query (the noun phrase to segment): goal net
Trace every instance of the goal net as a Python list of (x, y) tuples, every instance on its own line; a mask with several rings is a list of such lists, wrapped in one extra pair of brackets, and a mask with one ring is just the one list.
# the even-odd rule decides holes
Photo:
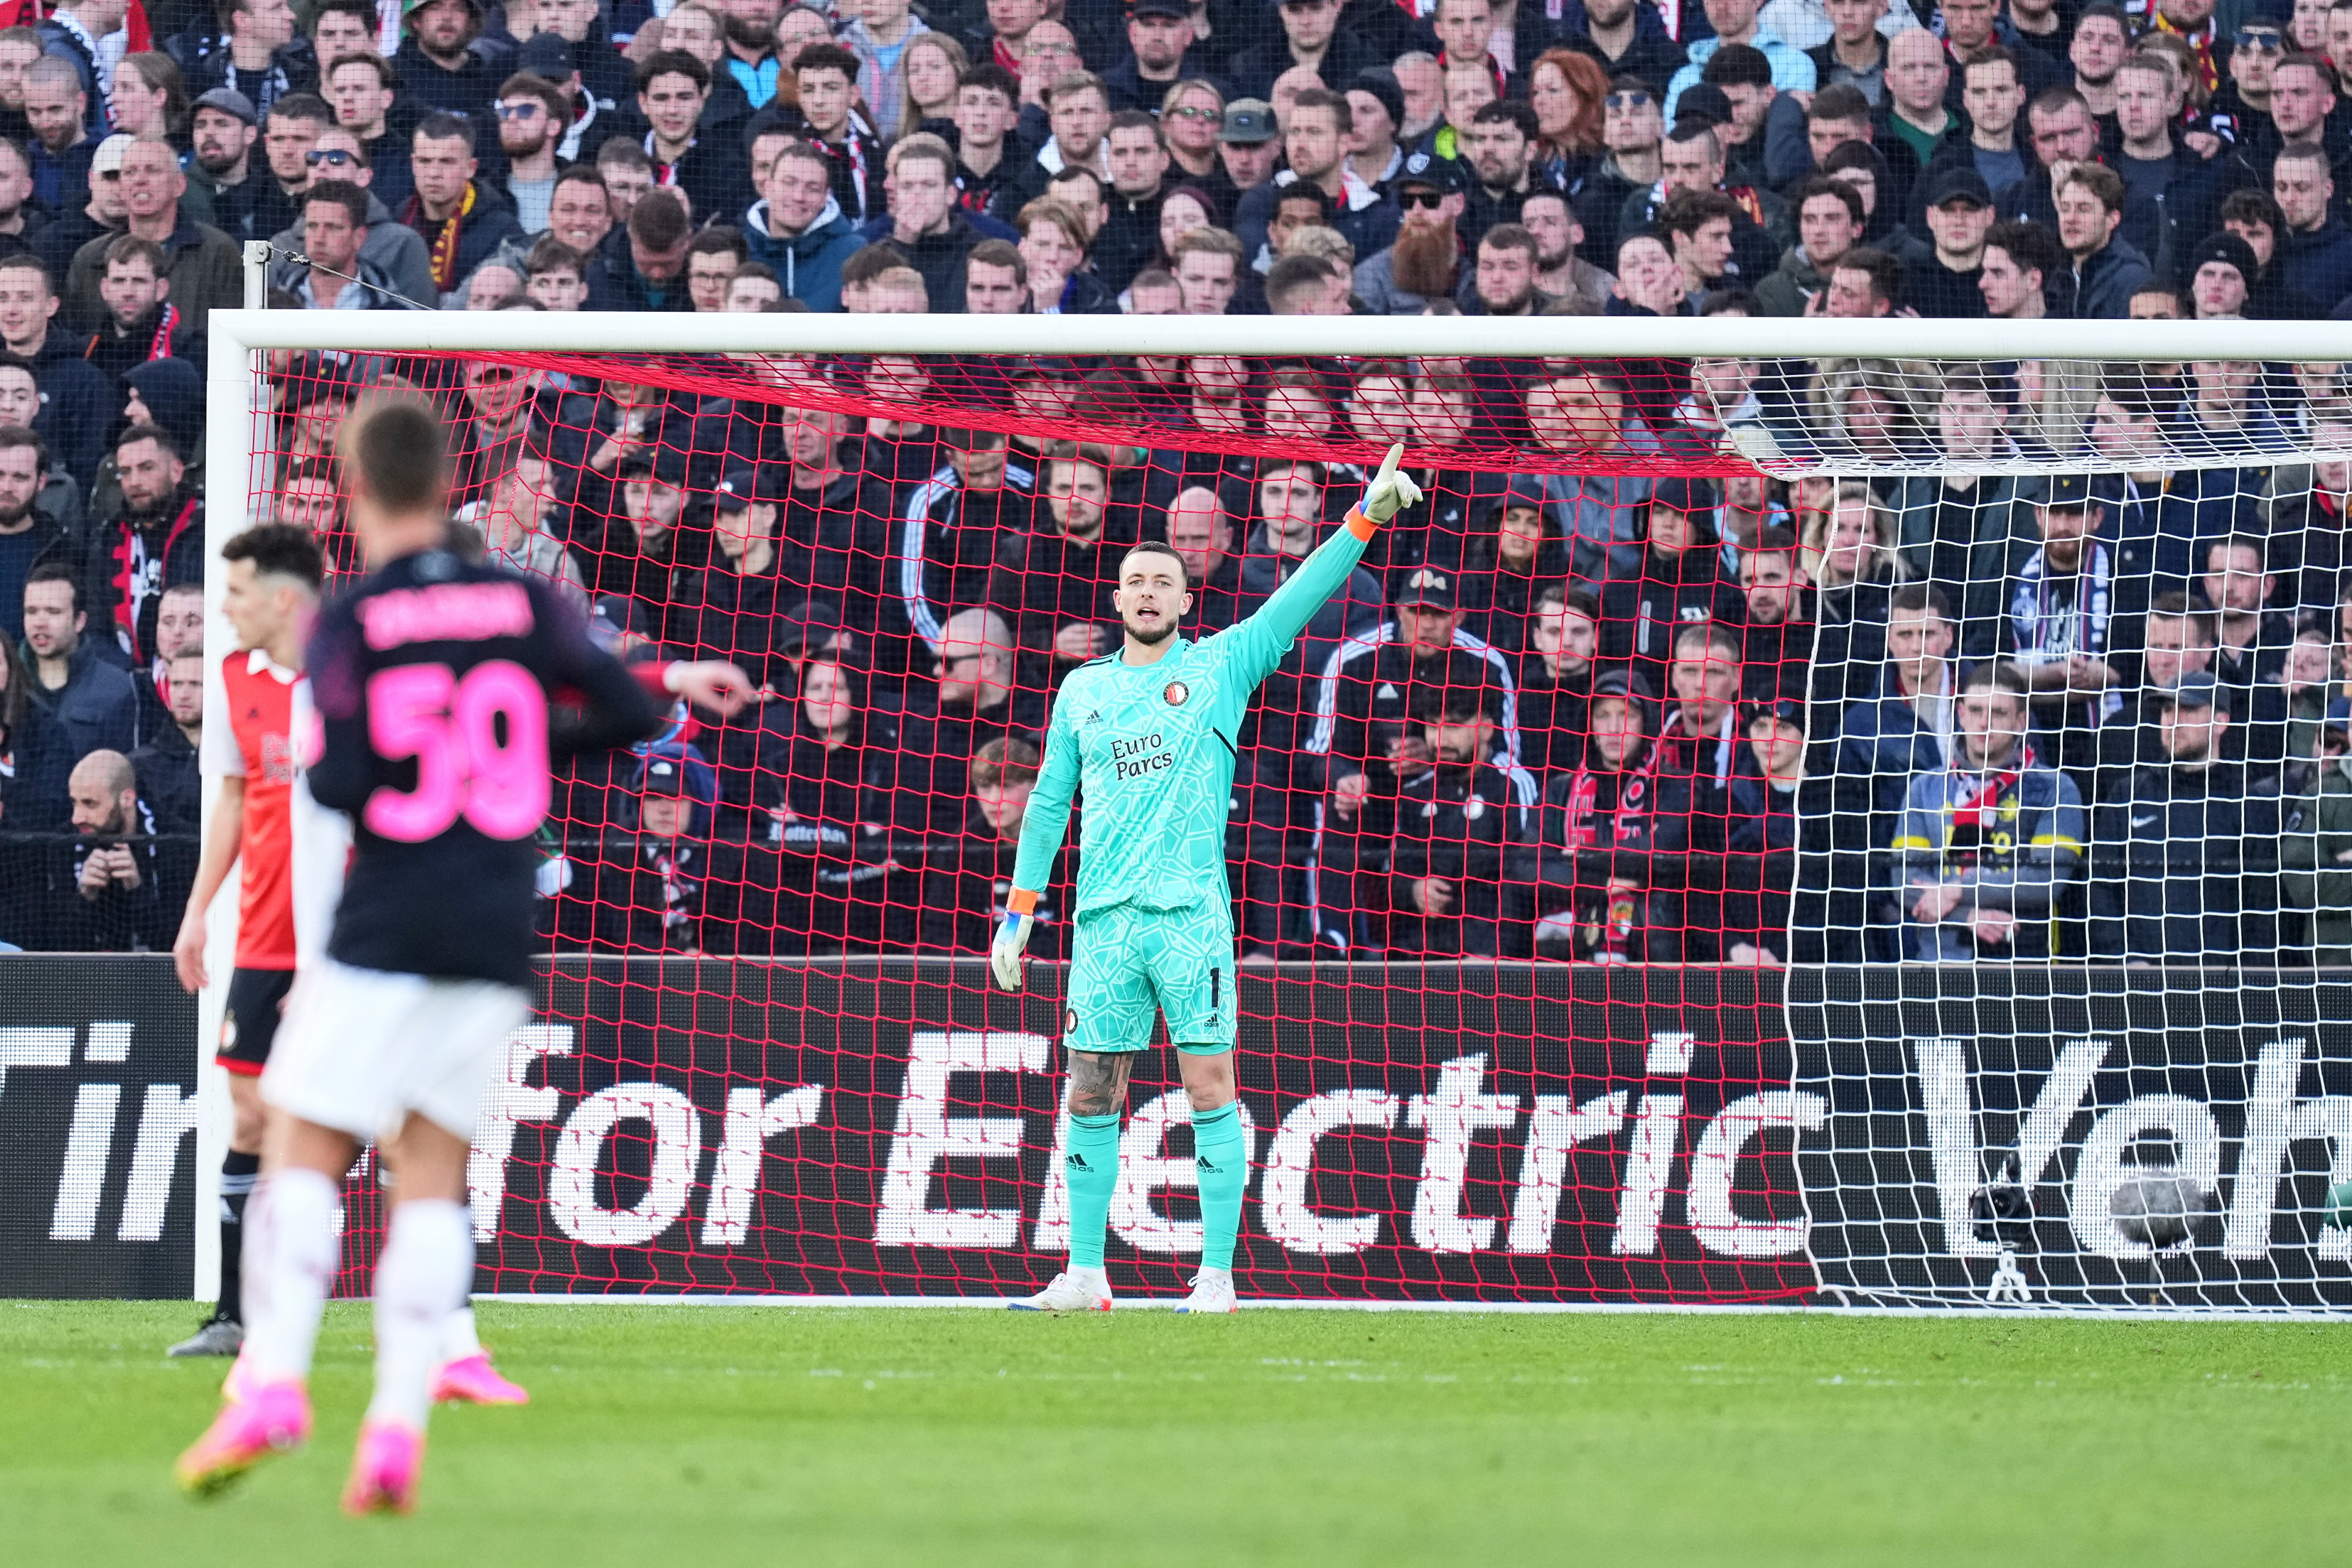
[[(733, 658), (769, 698), (731, 721), (680, 708), (656, 741), (566, 767), (542, 846), (543, 984), (478, 1136), (472, 1193), (485, 1290), (993, 1298), (1034, 1289), (1066, 1260), (1061, 1033), (1079, 820), (1041, 900), (1027, 993), (992, 991), (984, 963), (1058, 688), (1071, 668), (1121, 647), (1110, 588), (1129, 544), (1164, 541), (1186, 564), (1193, 638), (1248, 617), (1339, 522), (1391, 442), (1423, 490), (1292, 647), (1240, 726), (1226, 839), (1252, 1173), (1237, 1268), (1244, 1295), (1279, 1299), (2333, 1310), (2352, 1303), (2330, 1187), (2352, 1175), (2352, 1051), (2342, 970), (2352, 934), (2352, 803), (2340, 599), (2352, 404), (2342, 367), (2176, 325), (2168, 342), (2074, 323), (2019, 343), (1958, 323), (697, 318), (367, 318), (216, 313), (215, 339), (265, 351), (214, 370), (214, 471), (248, 475), (247, 515), (313, 529), (338, 572), (356, 571), (333, 437), (356, 399), (408, 387), (447, 411), (460, 544), (568, 586), (625, 656)], [(1113, 1283), (1129, 1295), (1180, 1290), (1202, 1241), (1183, 1098), (1165, 1038), (1137, 1071), (1111, 1226)], [(356, 1184), (344, 1287), (363, 1290), (379, 1226)]]

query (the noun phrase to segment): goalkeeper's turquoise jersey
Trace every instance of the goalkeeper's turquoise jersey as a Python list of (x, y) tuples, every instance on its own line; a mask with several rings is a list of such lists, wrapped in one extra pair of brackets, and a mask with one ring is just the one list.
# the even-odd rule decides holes
[(1329, 596), (1346, 584), (1364, 552), (1374, 526), (1352, 510), (1347, 523), (1321, 544), (1253, 616), (1197, 643), (1180, 638), (1156, 663), (1129, 667), (1117, 652), (1072, 670), (1060, 689), (1050, 721), (1041, 773), (1026, 811), (1014, 870), (1015, 889), (1042, 889), (1066, 832), (1074, 792), (1083, 790), (1084, 810), (1075, 912), (1079, 916), (1126, 903), (1165, 911), (1230, 900), (1225, 870), (1225, 827), (1237, 758), (1236, 737), (1251, 698)]

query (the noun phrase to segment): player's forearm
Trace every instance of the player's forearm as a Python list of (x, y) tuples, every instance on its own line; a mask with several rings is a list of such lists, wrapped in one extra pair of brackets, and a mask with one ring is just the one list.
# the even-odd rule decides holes
[(1025, 893), (1032, 902), (1050, 879), (1053, 864), (1062, 848), (1070, 813), (1070, 802), (1066, 795), (1058, 802), (1043, 800), (1041, 795), (1033, 797), (1024, 816), (1012, 880), (1016, 896)]
[(1299, 636), (1320, 608), (1347, 584), (1378, 528), (1358, 509), (1351, 509), (1343, 525), (1321, 543), (1275, 592), (1255, 614), (1285, 643)]

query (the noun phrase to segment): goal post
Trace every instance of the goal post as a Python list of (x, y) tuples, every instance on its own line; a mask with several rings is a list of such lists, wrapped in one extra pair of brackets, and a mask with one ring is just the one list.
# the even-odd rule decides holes
[[(1067, 1250), (1056, 1073), (1070, 920), (1053, 921), (1024, 998), (992, 993), (981, 957), (1060, 676), (1118, 642), (1102, 563), (1135, 539), (1167, 540), (1201, 576), (1188, 637), (1245, 616), (1339, 517), (1392, 437), (1429, 490), (1300, 639), (1240, 733), (1226, 854), (1236, 907), (1243, 1100), (1255, 1157), (1238, 1266), (1244, 1293), (1288, 1300), (2336, 1315), (2352, 1308), (2352, 777), (2344, 607), (2352, 563), (2352, 324), (1767, 319), (757, 315), (216, 311), (210, 321), (211, 592), (226, 537), (271, 516), (341, 528), (331, 435), (356, 398), (389, 382), (435, 398), (461, 424), (458, 503), (475, 545), (577, 588), (625, 646), (740, 659), (775, 697), (736, 723), (681, 713), (659, 743), (563, 781), (541, 878), (549, 966), (478, 1137), (473, 1194), (485, 1289), (521, 1293), (992, 1298), (1034, 1289)], [(1174, 1289), (1200, 1244), (1185, 1121), (1164, 1047), (1138, 1074), (1113, 1217), (1112, 1275), (1124, 1294)], [(353, 1194), (347, 1288), (365, 1286), (373, 1194)]]

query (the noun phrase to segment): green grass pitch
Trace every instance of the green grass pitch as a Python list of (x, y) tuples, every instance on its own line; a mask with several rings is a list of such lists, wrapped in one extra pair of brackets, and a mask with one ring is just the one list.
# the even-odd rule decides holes
[(529, 1409), (442, 1412), (416, 1518), (347, 1522), (333, 1509), (366, 1385), (368, 1323), (362, 1308), (331, 1308), (314, 1384), (320, 1430), (307, 1453), (270, 1462), (222, 1500), (197, 1505), (172, 1490), (166, 1468), (210, 1415), (221, 1365), (164, 1363), (160, 1348), (194, 1323), (186, 1306), (0, 1302), (0, 1551), (12, 1564), (686, 1564), (1216, 1565), (1258, 1563), (1928, 1564), (2290, 1564), (2352, 1563), (2352, 1327), (1763, 1316), (1511, 1316), (1265, 1311), (1197, 1322), (1159, 1311), (1055, 1321), (978, 1310), (484, 1306), (483, 1335), (536, 1398)]

